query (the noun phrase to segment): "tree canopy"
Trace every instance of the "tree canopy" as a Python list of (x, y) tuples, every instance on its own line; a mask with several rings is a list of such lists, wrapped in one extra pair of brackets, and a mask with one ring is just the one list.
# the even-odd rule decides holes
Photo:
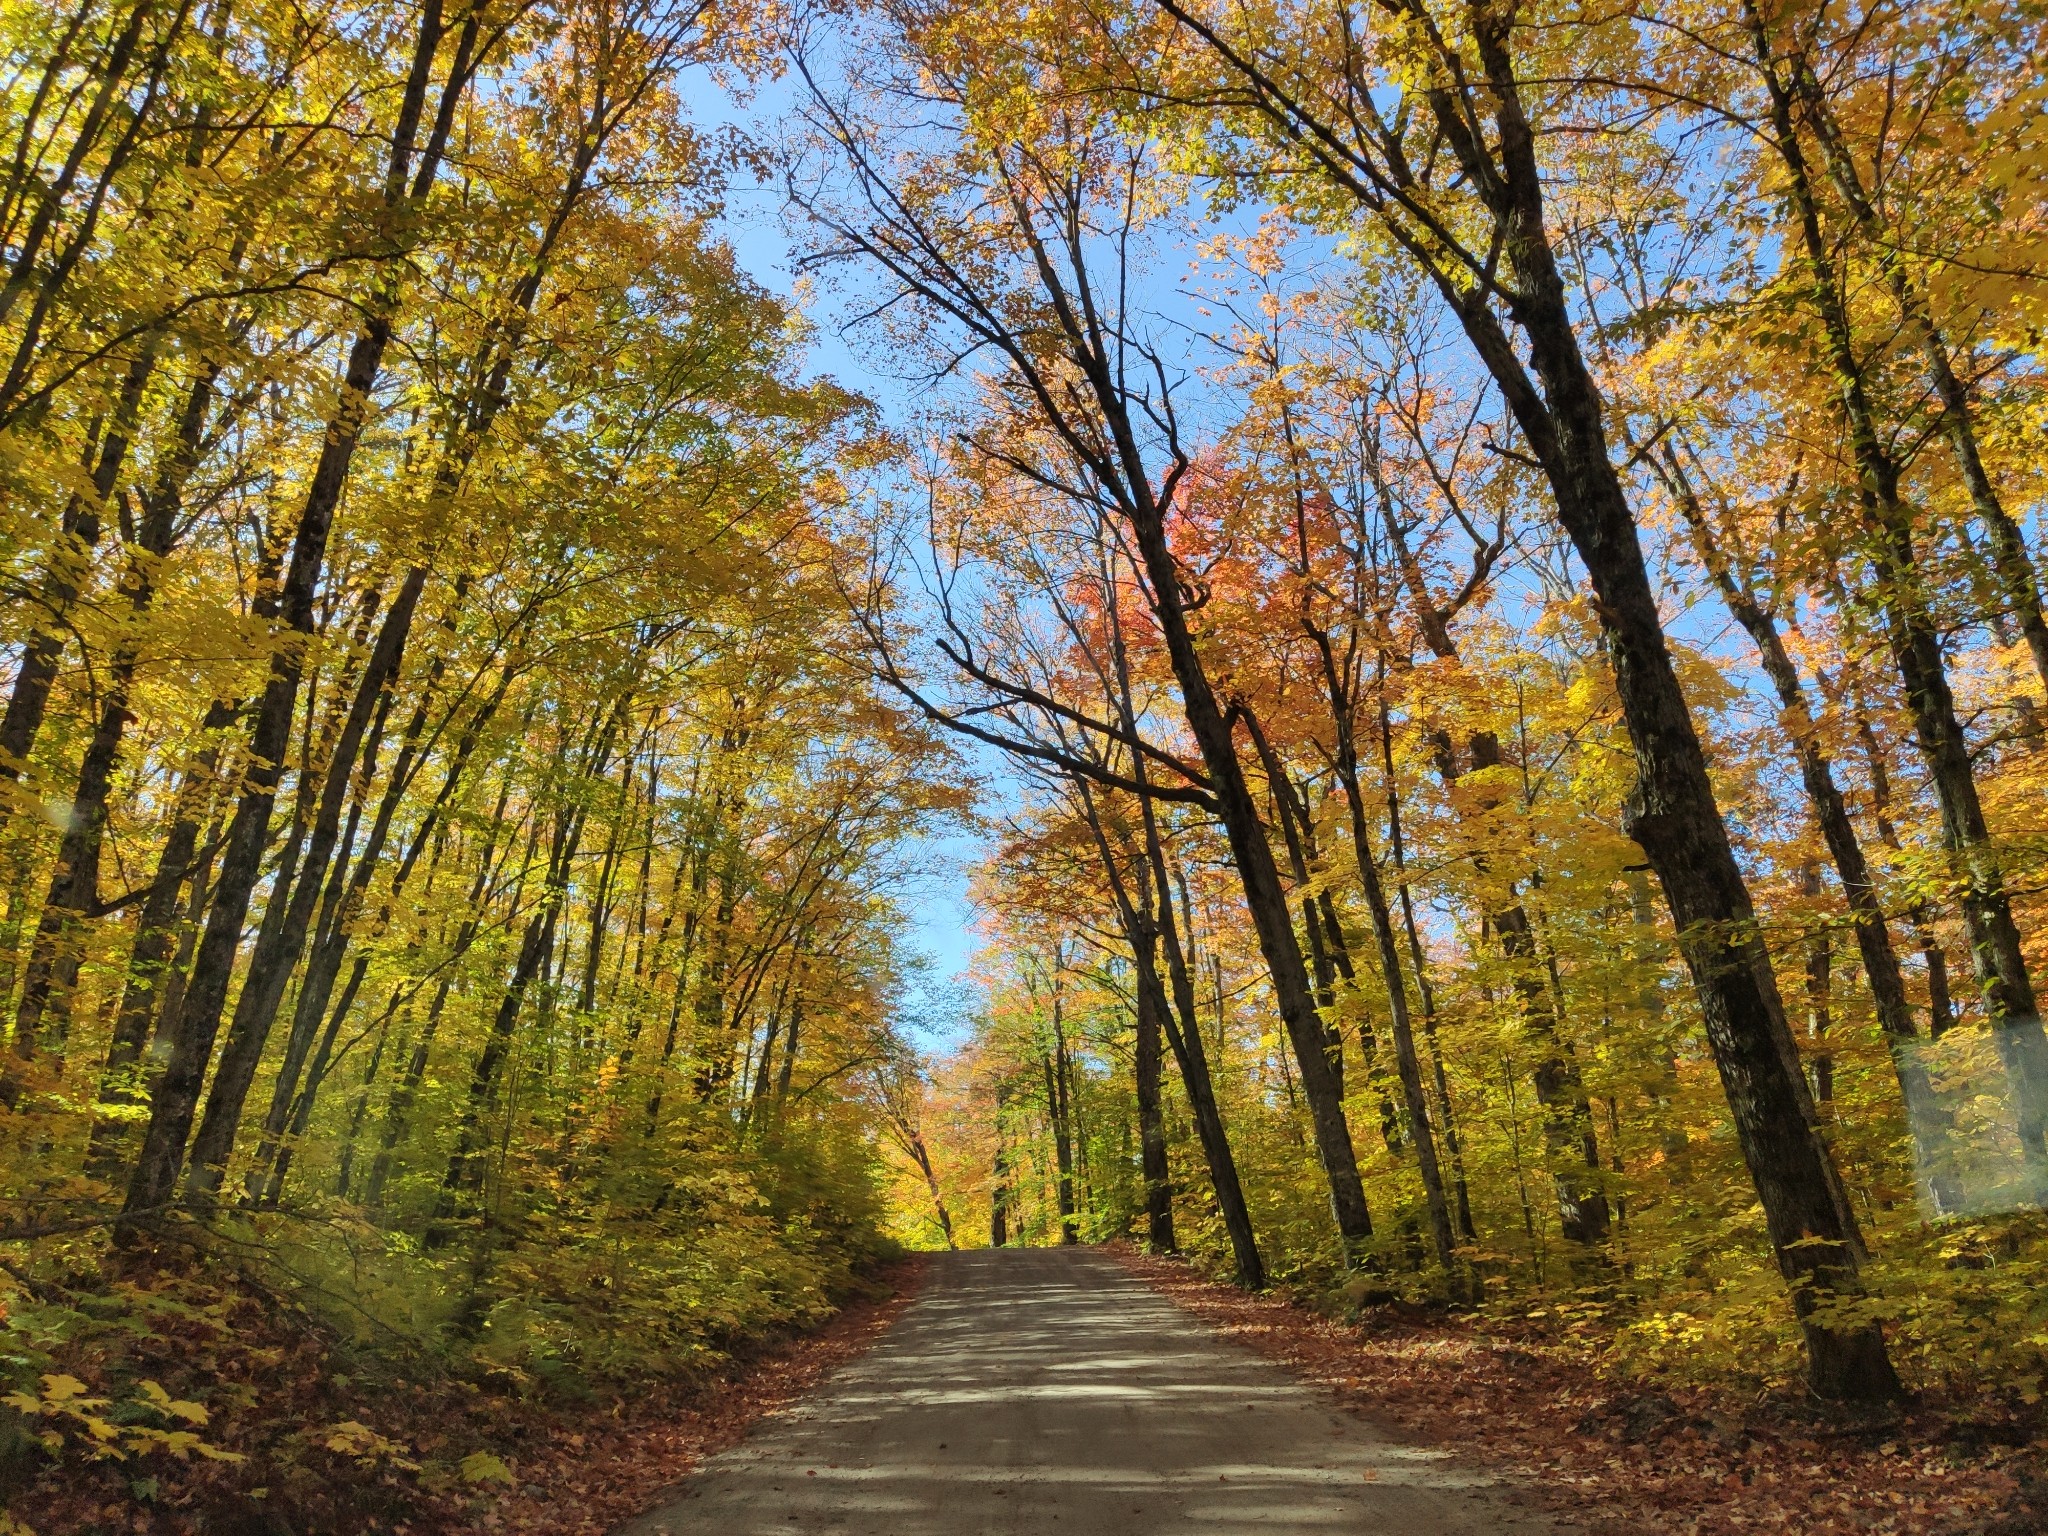
[[(12, 1397), (0, 1483), (23, 1487), (53, 1461), (293, 1466), (313, 1452), (462, 1489), (503, 1463), (413, 1456), (310, 1414), (208, 1426), (257, 1365), (172, 1358), (176, 1321), (285, 1298), (375, 1367), (564, 1396), (690, 1369), (743, 1339), (824, 1316), (894, 1246), (1138, 1238), (1261, 1288), (1563, 1319), (1612, 1370), (1783, 1386), (1862, 1406), (1925, 1390), (2040, 1396), (2048, 1155), (2048, 752), (2041, 329), (2048, 310), (2048, 103), (2038, 6), (1642, 0), (1592, 10), (1529, 0), (1046, 0), (1025, 8), (914, 0), (790, 9), (664, 0), (6, 1), (0, 185), (0, 1008), (0, 1259)], [(977, 958), (952, 988), (917, 949), (937, 846), (973, 838)], [(372, 1518), (327, 1480), (289, 1493), (316, 1526)], [(774, 274), (738, 234), (765, 193), (791, 260)]]

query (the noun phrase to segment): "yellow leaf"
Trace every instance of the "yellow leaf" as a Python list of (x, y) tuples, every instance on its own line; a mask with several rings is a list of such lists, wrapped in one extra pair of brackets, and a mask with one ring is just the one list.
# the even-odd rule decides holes
[(324, 1443), (326, 1448), (340, 1454), (361, 1454), (374, 1448), (380, 1437), (359, 1421), (343, 1421), (335, 1426)]
[(205, 1426), (209, 1420), (208, 1411), (200, 1404), (187, 1400), (173, 1399), (159, 1383), (151, 1379), (145, 1379), (139, 1383), (141, 1394), (151, 1407), (162, 1413), (182, 1419), (197, 1426)]
[(512, 1485), (514, 1479), (510, 1469), (505, 1462), (493, 1454), (485, 1451), (477, 1451), (463, 1458), (459, 1465), (462, 1478), (471, 1483), (499, 1482)]

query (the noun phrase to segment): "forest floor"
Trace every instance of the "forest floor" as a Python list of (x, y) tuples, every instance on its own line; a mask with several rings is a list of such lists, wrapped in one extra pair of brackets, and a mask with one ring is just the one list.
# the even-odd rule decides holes
[[(571, 1404), (341, 1374), (314, 1331), (247, 1300), (162, 1338), (161, 1360), (131, 1360), (181, 1391), (180, 1369), (250, 1382), (252, 1410), (217, 1420), (207, 1437), (251, 1455), (247, 1462), (162, 1465), (144, 1482), (114, 1463), (51, 1463), (6, 1505), (32, 1532), (180, 1536), (203, 1529), (266, 1535), (381, 1531), (413, 1536), (593, 1536), (628, 1528), (704, 1530), (725, 1483), (767, 1484), (780, 1511), (791, 1456), (803, 1462), (801, 1492), (840, 1524), (887, 1493), (889, 1536), (904, 1536), (906, 1510), (932, 1508), (951, 1521), (976, 1497), (989, 1505), (979, 1523), (932, 1529), (1010, 1531), (1002, 1516), (1074, 1506), (1058, 1528), (1081, 1533), (1111, 1483), (1134, 1494), (1114, 1529), (1135, 1536), (1194, 1497), (1212, 1515), (1224, 1500), (1345, 1501), (1438, 1483), (1480, 1503), (1395, 1529), (1459, 1531), (1471, 1515), (1499, 1534), (1520, 1510), (1595, 1536), (1723, 1536), (1780, 1530), (1814, 1536), (2017, 1536), (2048, 1532), (2048, 1446), (1981, 1406), (1921, 1404), (1896, 1424), (1860, 1427), (1831, 1421), (1796, 1402), (1604, 1380), (1586, 1356), (1528, 1327), (1386, 1306), (1345, 1322), (1283, 1295), (1250, 1296), (1179, 1261), (1102, 1249), (913, 1258), (874, 1274), (870, 1288), (814, 1331), (738, 1346), (722, 1369)], [(1304, 1386), (1248, 1379), (1240, 1349), (1268, 1357)], [(1331, 1487), (1330, 1457), (1358, 1459), (1363, 1473)], [(1319, 1445), (1310, 1465), (1288, 1474), (1289, 1447)], [(1183, 1329), (1134, 1279), (1203, 1326)]]
[(1252, 1295), (1203, 1276), (1186, 1263), (1118, 1246), (1116, 1255), (1129, 1270), (1221, 1335), (1287, 1366), (1389, 1431), (1478, 1460), (1542, 1500), (1560, 1524), (1606, 1536), (1720, 1536), (1787, 1530), (1805, 1536), (2019, 1536), (2048, 1531), (2048, 1461), (2042, 1443), (1999, 1444), (2026, 1436), (2017, 1426), (1923, 1405), (1889, 1425), (1836, 1423), (1797, 1402), (1748, 1400), (1704, 1389), (1645, 1390), (1602, 1379), (1586, 1359), (1539, 1337), (1486, 1322), (1387, 1307), (1370, 1309), (1356, 1322), (1337, 1320), (1280, 1294)]
[[(0, 1536), (190, 1536), (203, 1531), (242, 1536), (347, 1536), (378, 1531), (400, 1536), (599, 1536), (656, 1502), (701, 1459), (741, 1439), (760, 1418), (806, 1396), (831, 1372), (871, 1347), (918, 1291), (925, 1260), (915, 1256), (881, 1267), (821, 1325), (808, 1331), (737, 1341), (718, 1368), (596, 1393), (579, 1402), (549, 1402), (452, 1379), (408, 1380), (343, 1372), (323, 1331), (267, 1294), (246, 1288), (212, 1287), (204, 1311), (181, 1299), (176, 1330), (144, 1332), (124, 1363), (168, 1382), (174, 1396), (197, 1371), (219, 1397), (241, 1397), (249, 1408), (216, 1416), (206, 1438), (239, 1460), (150, 1458), (150, 1465), (66, 1456), (22, 1475), (25, 1446), (6, 1446), (0, 1472), (9, 1473)], [(86, 1351), (60, 1363), (93, 1381), (104, 1364)]]
[(926, 1264), (921, 1256), (896, 1263), (877, 1278), (878, 1297), (851, 1300), (819, 1328), (755, 1351), (708, 1381), (683, 1382), (589, 1417), (558, 1415), (520, 1468), (519, 1484), (469, 1529), (515, 1536), (603, 1536), (626, 1519), (655, 1504), (705, 1458), (742, 1440), (760, 1420), (809, 1396), (825, 1378), (875, 1345), (919, 1292)]

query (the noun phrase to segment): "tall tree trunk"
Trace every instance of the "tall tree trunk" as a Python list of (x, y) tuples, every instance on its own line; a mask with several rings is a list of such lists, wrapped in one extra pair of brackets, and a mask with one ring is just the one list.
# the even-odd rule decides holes
[[(454, 981), (446, 975), (436, 986), (435, 995), (402, 1075), (387, 1100), (376, 1151), (366, 1183), (363, 1204), (371, 1210), (380, 1210), (397, 1149), (410, 1131), (411, 1114), (425, 1080), (437, 1031)], [(482, 926), (495, 866), (496, 848), (506, 829), (512, 776), (509, 770), (503, 775), (494, 809), (487, 824), (475, 874), (463, 911), (467, 914), (451, 951), (455, 956), (466, 952)], [(422, 828), (401, 868), (402, 877), (432, 832)], [(526, 872), (523, 868), (510, 897), (515, 904), (524, 889)], [(444, 804), (458, 767), (452, 767), (439, 804)], [(467, 758), (466, 748), (458, 748), (458, 764)], [(488, 708), (494, 714), (503, 690)], [(465, 736), (465, 743), (474, 744), (472, 734)]]
[(234, 722), (236, 705), (218, 699), (210, 705), (201, 727), (204, 738), (173, 799), (170, 820), (149, 890), (140, 909), (128, 972), (101, 1076), (87, 1158), (88, 1171), (109, 1180), (116, 1174), (128, 1133), (128, 1121), (108, 1109), (122, 1109), (141, 1101), (138, 1073), (155, 1022), (174, 1011), (172, 963), (178, 943), (178, 901), (194, 865), (207, 798), (214, 792), (220, 748), (218, 737)]
[[(1824, 920), (1812, 923), (1802, 945), (1805, 955), (1805, 984), (1813, 1093), (1818, 1105), (1829, 1106), (1833, 1099), (1833, 1056), (1829, 1038), (1832, 1026), (1832, 984), (1833, 938)], [(1799, 888), (1802, 895), (1815, 900), (1823, 890), (1818, 866), (1809, 860), (1799, 870)]]
[[(69, 1007), (81, 959), (85, 923), (96, 898), (108, 800), (119, 762), (140, 655), (139, 638), (130, 633), (118, 642), (109, 661), (98, 719), (81, 761), (64, 837), (53, 872), (17, 1011), (16, 1040), (33, 1040), (47, 1010), (55, 1014), (54, 1029), (60, 1036), (68, 1029)], [(198, 463), (220, 371), (218, 362), (202, 363), (179, 413), (172, 444), (142, 497), (143, 513), (135, 540), (148, 559), (133, 561), (124, 585), (129, 599), (128, 624), (138, 627), (153, 605), (156, 593), (155, 569), (173, 551), (184, 486)], [(167, 924), (191, 849), (189, 838), (176, 858), (159, 872), (176, 869), (157, 921)], [(104, 455), (94, 486), (105, 485), (100, 497), (110, 495), (119, 460), (110, 468)], [(129, 377), (137, 396), (148, 372), (139, 366)], [(131, 418), (139, 401), (123, 392), (123, 413)], [(117, 1022), (116, 1047), (128, 1033)], [(153, 885), (144, 912), (157, 898)], [(137, 934), (151, 932), (147, 917)], [(178, 842), (176, 817), (170, 842)]]
[[(278, 1207), (297, 1147), (302, 1145), (318, 1095), (333, 1062), (340, 1032), (351, 1011), (367, 966), (359, 961), (329, 1020), (282, 1129), (259, 1192), (252, 1172), (251, 1203), (272, 1211)], [(403, 988), (395, 989), (379, 1024), (380, 1038), (408, 994)]]
[(948, 1251), (957, 1249), (951, 1216), (944, 1199), (927, 1146), (921, 1133), (914, 1127), (909, 1127), (905, 1134), (906, 1144), (925, 1181)]
[[(372, 1090), (377, 1081), (387, 1048), (391, 1043), (391, 1015), (387, 1015), (379, 1032), (352, 1103), (335, 1181), (335, 1195), (345, 1200), (351, 1195), (358, 1142), (368, 1113)], [(403, 1034), (399, 1041), (402, 1049)]]
[(398, 1150), (410, 1132), (412, 1113), (431, 1061), (434, 1042), (453, 983), (445, 978), (437, 985), (436, 992), (399, 1082), (395, 1084), (387, 1101), (379, 1133), (377, 1147), (365, 1185), (362, 1205), (372, 1212), (381, 1211)]
[(1148, 1250), (1158, 1254), (1175, 1251), (1172, 1197), (1161, 1089), (1162, 1050), (1161, 1003), (1156, 987), (1141, 984), (1136, 988), (1135, 1017), (1134, 1081), (1140, 1145), (1140, 1168), (1145, 1196)]
[[(1785, 47), (1783, 84), (1818, 140), (1828, 175), (1873, 258), (1877, 261), (1909, 337), (1921, 353), (1941, 408), (1941, 425), (1973, 509), (1991, 539), (1993, 567), (2008, 609), (2017, 621), (2040, 681), (2048, 687), (2048, 619), (2044, 619), (2040, 580), (2020, 527), (2006, 508), (1983, 462), (1968, 388), (1956, 372), (1952, 352), (1905, 260), (1905, 247), (1885, 223), (1864, 182), (1808, 52), (1796, 42)], [(1765, 68), (1770, 69), (1773, 46), (1761, 18), (1750, 8)]]
[(1079, 1239), (1074, 1188), (1074, 1157), (1073, 1122), (1067, 1052), (1063, 1026), (1063, 1001), (1055, 975), (1051, 1017), (1052, 1043), (1042, 1060), (1049, 1118), (1053, 1129), (1057, 1173), (1056, 1194), (1062, 1245), (1075, 1245)]
[[(1562, 523), (1591, 580), (1638, 769), (1625, 829), (1642, 845), (1670, 905), (1742, 1149), (1808, 1346), (1810, 1385), (1823, 1398), (1893, 1400), (1902, 1391), (1875, 1323), (1838, 1321), (1832, 1303), (1861, 1296), (1861, 1237), (1820, 1129), (1744, 881), (1714, 795), (1702, 748), (1667, 648), (1631, 507), (1608, 450), (1601, 393), (1580, 352), (1571, 305), (1546, 228), (1542, 171), (1509, 41), (1518, 13), (1474, 4), (1463, 12), (1476, 72), (1429, 70), (1419, 81), (1416, 96), (1491, 223), (1521, 347), (1492, 305), (1498, 288), (1445, 265), (1450, 257), (1401, 220), (1414, 197), (1433, 202), (1402, 153), (1381, 159), (1386, 137), (1354, 137), (1341, 119), (1324, 119), (1177, 0), (1158, 2), (1226, 63), (1255, 106), (1301, 143), (1333, 180), (1376, 214), (1428, 274), (1499, 388), (1549, 485)], [(1440, 36), (1419, 0), (1382, 0), (1385, 7), (1424, 40)], [(1349, 100), (1359, 123), (1379, 120), (1379, 108), (1362, 89)]]
[(457, 1216), (462, 1198), (481, 1187), (483, 1172), (479, 1159), (485, 1134), (484, 1119), (495, 1103), (500, 1070), (506, 1058), (527, 991), (551, 957), (562, 899), (562, 887), (581, 817), (566, 809), (560, 815), (544, 893), (527, 923), (515, 964), (484, 1045), (474, 1064), (460, 1122), (427, 1237), (429, 1247), (445, 1246), (451, 1235), (445, 1224)]
[[(127, 83), (125, 76), (154, 5), (146, 3), (132, 7), (121, 28), (101, 51), (90, 40), (84, 54), (77, 48), (87, 26), (100, 12), (93, 0), (83, 0), (67, 16), (60, 31), (53, 25), (43, 35), (52, 38), (52, 47), (36, 75), (37, 84), (18, 116), (16, 142), (0, 190), (0, 239), (13, 254), (7, 284), (11, 294), (0, 294), (0, 324), (31, 283), (43, 242), (57, 220)], [(67, 78), (79, 71), (99, 82), (98, 96), (80, 122), (62, 164), (54, 175), (48, 174), (38, 152), (53, 141), (79, 99), (67, 86)], [(55, 104), (55, 116), (46, 120), (43, 112)]]
[[(1560, 1013), (1533, 970), (1536, 945), (1527, 909), (1510, 884), (1505, 902), (1483, 915), (1508, 965), (1525, 1029), (1536, 1050), (1531, 1076), (1542, 1117), (1547, 1161), (1555, 1189), (1561, 1235), (1587, 1253), (1604, 1247), (1608, 1239), (1610, 1211), (1603, 1183), (1591, 1109), (1577, 1064), (1560, 1028)], [(1439, 660), (1457, 663), (1460, 656), (1447, 624), (1426, 588), (1420, 566), (1398, 537), (1396, 547), (1425, 643)], [(1474, 730), (1467, 739), (1467, 757), (1474, 773), (1501, 766), (1499, 739), (1492, 730)], [(1456, 751), (1447, 731), (1435, 736), (1435, 763), (1447, 790), (1460, 778)], [(1363, 817), (1363, 798), (1346, 785), (1355, 825)], [(1475, 851), (1471, 863), (1483, 877), (1489, 870), (1485, 853)]]
[[(1216, 1099), (1199, 1018), (1188, 952), (1176, 921), (1164, 846), (1143, 754), (1132, 753), (1132, 772), (1139, 789), (1137, 804), (1140, 838), (1134, 878), (1127, 879), (1111, 846), (1093, 790), (1083, 777), (1073, 780), (1132, 952), (1140, 1001), (1148, 994), (1179, 1073), (1221, 1218), (1230, 1241), (1238, 1284), (1252, 1291), (1265, 1290), (1266, 1276), (1233, 1154)], [(1138, 723), (1131, 681), (1130, 660), (1112, 568), (1106, 570), (1115, 714), (1127, 735), (1135, 736)], [(1181, 891), (1191, 941), (1192, 909), (1184, 882)], [(1171, 996), (1158, 968), (1162, 946), (1166, 957)]]
[[(327, 764), (324, 782), (306, 846), (288, 892), (281, 872), (270, 900), (284, 905), (284, 919), (273, 927), (267, 923), (250, 958), (228, 1037), (217, 1064), (203, 1119), (192, 1145), (189, 1184), (195, 1199), (211, 1199), (223, 1179), (247, 1098), (289, 979), (295, 970), (340, 837), (343, 812), (366, 737), (374, 743), (373, 720), (380, 724), (428, 572), (422, 566), (409, 571), (388, 611)], [(295, 1083), (321, 1014), (315, 1010), (303, 1030), (297, 1018), (280, 1067), (281, 1082)], [(292, 1090), (287, 1085), (280, 1094), (288, 1103)]]
[[(380, 701), (360, 773), (361, 783), (314, 921), (311, 951), (294, 1007), (293, 1019), (249, 1177), (249, 1196), (256, 1198), (285, 1128), (307, 1048), (325, 1014), (351, 938), (351, 925), (360, 911), (380, 863), (397, 810), (423, 764), (422, 739), (446, 658), (436, 655), (407, 726), (365, 845), (350, 865), (363, 798), (373, 777), (389, 694)], [(497, 691), (474, 710), (457, 745), (438, 794), (420, 818), (371, 929), (381, 935), (406, 888), (420, 853), (429, 844), (470, 761), (478, 736), (501, 705), (510, 677), (502, 671)], [(336, 1014), (344, 1014), (366, 971), (370, 956), (360, 953)], [(475, 934), (474, 922), (465, 924), (456, 941), (456, 954), (464, 951)], [(495, 828), (485, 844), (481, 867), (488, 871), (496, 840)], [(467, 578), (457, 580), (453, 594), (459, 604)]]
[(1317, 1008), (1282, 883), (1228, 724), (1212, 690), (1185, 614), (1178, 565), (1170, 549), (1161, 515), (1146, 494), (1132, 522), (1161, 631), (1182, 696), (1183, 709), (1211, 783), (1283, 1023), (1293, 1047), (1298, 1077), (1326, 1180), (1346, 1268), (1360, 1264), (1373, 1234), (1372, 1222), (1350, 1132), (1328, 1056), (1326, 1029)]
[(776, 1103), (778, 1115), (789, 1101), (794, 1071), (801, 1043), (800, 1031), (803, 1018), (804, 996), (800, 986), (792, 999), (776, 1090)]
[[(152, 334), (139, 351), (123, 381), (109, 429), (100, 440), (91, 475), (91, 495), (72, 495), (61, 518), (57, 541), (49, 556), (38, 603), (50, 621), (33, 629), (25, 640), (6, 708), (0, 715), (0, 781), (17, 781), (26, 769), (63, 656), (72, 610), (88, 577), (101, 533), (104, 508), (119, 477), (134, 435), (143, 394), (157, 364), (158, 339)], [(73, 878), (60, 852), (59, 871), (52, 884), (64, 882), (68, 894)], [(34, 1026), (30, 1026), (26, 1050), (18, 1028), (15, 1047), (23, 1056), (33, 1052)], [(8, 798), (0, 795), (0, 824), (12, 809)], [(97, 850), (96, 827), (90, 843)]]
[(997, 1249), (1007, 1245), (1009, 1236), (1009, 1207), (1011, 1195), (1007, 1150), (1003, 1128), (1004, 1093), (1002, 1084), (998, 1082), (995, 1093), (995, 1147), (991, 1173), (990, 1244)]
[[(1327, 641), (1320, 647), (1324, 660), (1327, 701), (1331, 711), (1338, 776), (1345, 784), (1347, 801), (1357, 806), (1350, 822), (1357, 872), (1370, 916), (1389, 1005), (1391, 1030), (1409, 1140), (1414, 1146), (1435, 1253), (1452, 1294), (1463, 1292), (1454, 1257), (1455, 1242), (1412, 1027), (1405, 974), (1380, 873), (1363, 814), (1355, 750), (1355, 712), (1349, 688), (1337, 670)], [(1286, 771), (1254, 716), (1241, 710), (1270, 779)]]
[[(1955, 1025), (1956, 1018), (1948, 980), (1948, 955), (1932, 925), (1934, 914), (1928, 902), (1916, 901), (1906, 911), (1924, 966), (1928, 986), (1930, 1036), (1938, 1039)], [(1871, 817), (1881, 842), (1894, 856), (1904, 852), (1903, 843), (1890, 814), (1889, 763), (1866, 711), (1860, 705), (1852, 709), (1869, 779)]]
[(1825, 233), (1794, 119), (1794, 88), (1779, 74), (1766, 25), (1751, 0), (1744, 7), (1758, 64), (1770, 97), (1773, 146), (1784, 169), (1810, 281), (1810, 294), (1823, 330), (1824, 362), (1834, 377), (1858, 477), (1857, 498), (1877, 550), (1878, 602), (1941, 813), (1943, 842), (1958, 880), (1974, 965), (2010, 1088), (2021, 1141), (2038, 1193), (2048, 1193), (2048, 1047), (1999, 860), (1991, 840), (1934, 618), (1923, 595), (1910, 508), (1901, 500), (1899, 466), (1883, 444)]
[[(482, 1188), (484, 1177), (481, 1154), (485, 1134), (484, 1117), (496, 1106), (500, 1072), (509, 1053), (526, 994), (537, 978), (544, 976), (555, 949), (574, 864), (587, 821), (587, 806), (560, 809), (547, 861), (544, 890), (536, 909), (530, 915), (515, 964), (484, 1046), (475, 1061), (454, 1148), (451, 1152), (427, 1238), (429, 1246), (444, 1246), (452, 1234), (447, 1224), (459, 1213), (463, 1199)], [(608, 769), (610, 752), (631, 698), (628, 690), (590, 730), (580, 767), (584, 775), (600, 778)]]
[[(0, 426), (9, 425), (48, 396), (26, 388), (40, 353), (44, 325), (80, 261), (95, 244), (98, 225), (116, 181), (145, 132), (161, 131), (154, 111), (169, 69), (171, 52), (189, 17), (192, 0), (181, 0), (167, 17), (152, 0), (137, 0), (112, 47), (93, 71), (98, 86), (64, 162), (48, 185), (37, 189), (37, 210), (13, 247), (7, 278), (0, 288), (0, 324), (5, 324), (22, 298), (34, 296), (16, 334), (15, 351), (0, 384)], [(81, 206), (70, 202), (87, 158), (100, 146), (102, 133), (119, 124)], [(129, 79), (128, 71), (149, 21), (160, 18), (160, 25), (139, 81)], [(67, 236), (54, 251), (45, 249), (49, 236), (60, 230)], [(39, 166), (29, 176), (40, 182)]]
[(1441, 1046), (1438, 1041), (1436, 1004), (1406, 874), (1406, 861), (1399, 788), (1393, 753), (1391, 722), (1384, 691), (1380, 695), (1379, 720), (1385, 778), (1390, 853), (1396, 876), (1404, 926), (1421, 1009), (1425, 1037), (1428, 1042), (1445, 1143), (1453, 1171), (1453, 1190), (1460, 1236), (1468, 1243), (1476, 1241), (1467, 1178)]
[[(388, 272), (379, 277), (362, 328), (351, 345), (337, 404), (312, 473), (281, 592), (263, 604), (263, 617), (282, 621), (250, 737), (246, 787), (230, 827), (209, 916), (179, 1018), (170, 1058), (152, 1093), (150, 1124), (127, 1193), (123, 1214), (132, 1219), (162, 1211), (173, 1196), (228, 993), (250, 899), (257, 880), (293, 719), (304, 660), (315, 630), (315, 598), (333, 525), (393, 330), (398, 301), (395, 275)], [(444, 37), (440, 0), (424, 0), (409, 74), (395, 121), (382, 201), (394, 213), (423, 199), (436, 178), (457, 107), (468, 86), (482, 13), (471, 9), (461, 31), (432, 126), (415, 164), (415, 150), (434, 62)]]
[(1730, 611), (1755, 643), (1765, 672), (1777, 694), (1806, 793), (1843, 890), (1859, 954), (1880, 1027), (1885, 1034), (1919, 1166), (1926, 1173), (1937, 1209), (1948, 1211), (1959, 1207), (1961, 1193), (1952, 1176), (1941, 1169), (1949, 1128), (1921, 1055), (1904, 980), (1863, 850), (1819, 736), (1799, 673), (1774, 620), (1730, 563), (1675, 449), (1668, 444), (1653, 461), (1691, 531), (1695, 546)]

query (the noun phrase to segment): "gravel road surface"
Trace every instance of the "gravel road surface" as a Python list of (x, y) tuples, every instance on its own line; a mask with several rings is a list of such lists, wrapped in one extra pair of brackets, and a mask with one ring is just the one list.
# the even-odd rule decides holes
[(1280, 1368), (1223, 1341), (1102, 1256), (1085, 1249), (1008, 1249), (948, 1255), (933, 1260), (922, 1292), (878, 1345), (803, 1403), (765, 1421), (746, 1442), (707, 1461), (668, 1504), (624, 1526), (617, 1536), (750, 1536), (827, 1530), (849, 1536), (1146, 1536), (1195, 1531), (1413, 1536), (1538, 1536), (1554, 1528), (1479, 1471), (1440, 1451), (1400, 1444)]

